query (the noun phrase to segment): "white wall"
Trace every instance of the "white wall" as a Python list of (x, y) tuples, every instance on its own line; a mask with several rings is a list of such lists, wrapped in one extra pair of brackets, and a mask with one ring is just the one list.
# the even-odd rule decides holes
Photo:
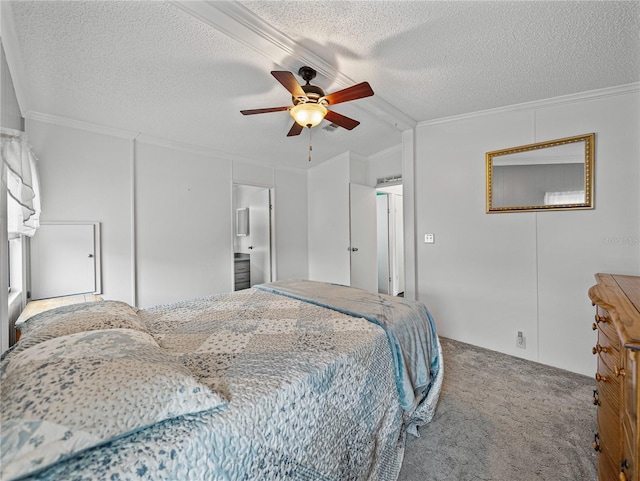
[[(415, 186), (417, 294), (434, 314), (440, 335), (589, 375), (595, 373), (595, 360), (590, 352), (596, 337), (590, 328), (594, 312), (586, 293), (597, 271), (640, 275), (640, 139), (640, 95), (635, 87), (542, 102), (420, 125), (416, 130)], [(595, 169), (595, 210), (485, 214), (485, 152), (591, 132), (596, 132)], [(525, 331), (527, 350), (515, 348), (517, 330)], [(424, 233), (435, 233), (435, 244), (423, 244)]]
[(376, 186), (377, 182), (377, 179), (399, 175), (402, 175), (402, 145), (398, 145), (388, 149), (384, 150), (369, 157), (367, 163), (367, 178), (366, 185), (372, 186)]
[(137, 305), (146, 307), (233, 290), (228, 272), (233, 260), (233, 252), (229, 234), (232, 230), (231, 215), (231, 162), (208, 157), (201, 153), (182, 151), (136, 141), (135, 173)]
[(72, 128), (48, 122), (26, 119), (26, 130), (34, 150), (39, 159), (39, 169), (42, 203), (41, 222), (94, 221), (101, 223), (102, 271), (102, 285), (104, 297), (133, 303), (132, 263), (132, 218), (131, 139)]
[(279, 170), (275, 172), (275, 189), (273, 202), (275, 207), (276, 243), (276, 249), (277, 269), (275, 273), (278, 279), (309, 279), (308, 252), (307, 195), (307, 176), (306, 172)]
[[(97, 221), (102, 223), (102, 282), (104, 298), (121, 300), (142, 307), (173, 302), (177, 300), (233, 290), (233, 263), (232, 182), (275, 181), (276, 198), (282, 198), (276, 222), (276, 239), (283, 239), (284, 246), (278, 245), (276, 272), (284, 277), (306, 277), (307, 251), (306, 175), (267, 167), (250, 167), (206, 149), (141, 137), (136, 134), (33, 113), (27, 120), (27, 131), (40, 161), (42, 197), (42, 221)], [(302, 232), (306, 234), (289, 236), (288, 232)]]

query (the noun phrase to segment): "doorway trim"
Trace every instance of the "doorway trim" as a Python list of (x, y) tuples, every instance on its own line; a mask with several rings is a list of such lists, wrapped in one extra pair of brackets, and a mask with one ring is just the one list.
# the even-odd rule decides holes
[[(232, 216), (231, 223), (232, 227), (231, 238), (231, 251), (235, 255), (236, 231), (236, 211), (237, 207), (236, 203), (235, 192), (236, 187), (247, 187), (263, 189), (268, 189), (270, 194), (269, 219), (270, 260), (270, 277), (271, 281), (277, 280), (276, 257), (276, 234), (275, 223), (276, 219), (275, 214), (276, 208), (275, 189), (273, 185), (238, 181), (233, 181), (231, 191), (231, 210), (230, 215)], [(234, 261), (232, 257), (231, 264), (232, 291), (234, 287)]]

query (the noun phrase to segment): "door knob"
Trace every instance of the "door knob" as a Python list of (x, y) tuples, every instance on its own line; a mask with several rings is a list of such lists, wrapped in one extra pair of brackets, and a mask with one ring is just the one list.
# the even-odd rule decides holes
[(253, 246), (248, 246), (248, 249), (252, 250), (253, 248)]
[(89, 254), (88, 256), (89, 258), (93, 258), (95, 256), (93, 254)]

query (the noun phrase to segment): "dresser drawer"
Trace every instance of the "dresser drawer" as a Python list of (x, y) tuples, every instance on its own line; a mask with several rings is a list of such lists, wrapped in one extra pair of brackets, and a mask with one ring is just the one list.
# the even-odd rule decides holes
[(241, 273), (236, 273), (235, 276), (235, 283), (250, 282), (250, 272), (245, 272)]
[(637, 439), (635, 439), (635, 430), (626, 423), (623, 423), (623, 439), (624, 443), (622, 448), (622, 452), (620, 457), (621, 462), (619, 470), (625, 474), (627, 480), (638, 480), (638, 452)]
[(591, 352), (597, 353), (599, 357), (598, 362), (598, 370), (601, 371), (606, 369), (615, 376), (618, 377), (616, 373), (621, 364), (621, 357), (619, 349), (619, 343), (613, 343), (604, 335), (600, 334), (596, 345)]
[(612, 322), (607, 312), (599, 309), (597, 314), (595, 316), (595, 320), (594, 324), (596, 325), (599, 332), (599, 339), (604, 335), (609, 340), (609, 344), (615, 345), (619, 351), (620, 344), (619, 337), (615, 326)]
[(640, 373), (638, 369), (638, 357), (640, 357), (640, 351), (626, 350), (624, 362), (624, 374), (622, 382), (622, 400), (626, 408), (624, 413), (625, 415), (625, 420), (628, 424), (630, 428), (636, 430), (640, 429), (640, 421), (638, 417), (638, 411), (640, 408), (640, 398), (638, 390), (638, 384), (640, 380)]
[(621, 388), (620, 383), (614, 380), (609, 376), (606, 381), (599, 381), (597, 385), (599, 396), (599, 406), (606, 406), (619, 412), (621, 405)]
[(618, 473), (619, 471), (619, 463), (613, 460), (610, 455), (603, 452), (600, 452), (598, 456), (598, 481), (619, 481)]
[(619, 459), (621, 451), (621, 429), (619, 417), (619, 411), (605, 404), (598, 407), (597, 414), (597, 420), (600, 451), (609, 454), (613, 460)]
[(234, 268), (235, 273), (249, 272), (250, 270), (250, 264), (248, 260), (244, 261), (236, 261), (235, 264), (235, 270)]

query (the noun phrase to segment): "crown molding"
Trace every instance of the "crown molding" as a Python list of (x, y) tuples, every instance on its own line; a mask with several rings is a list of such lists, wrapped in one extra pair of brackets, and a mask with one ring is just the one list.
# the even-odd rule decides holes
[[(143, 143), (173, 150), (177, 150), (198, 155), (210, 157), (214, 157), (221, 160), (227, 160), (231, 161), (240, 159), (237, 155), (235, 155), (208, 147), (177, 141), (155, 137), (149, 135), (141, 134), (134, 139), (139, 143)], [(245, 162), (249, 160), (241, 159)]]
[(109, 127), (99, 124), (76, 120), (64, 117), (33, 111), (29, 111), (24, 116), (26, 119), (55, 124), (71, 128), (122, 138), (132, 140), (139, 136), (139, 132), (130, 131), (126, 130)]
[[(343, 89), (358, 83), (356, 81), (343, 74), (322, 58), (310, 51), (267, 23), (236, 1), (212, 2), (199, 0), (197, 1), (170, 1), (173, 5), (226, 35), (250, 48), (274, 62), (275, 64), (294, 72), (302, 65), (311, 65), (317, 72), (333, 81)], [(367, 102), (359, 103), (357, 107), (377, 117), (401, 131), (414, 128), (417, 124), (415, 120), (375, 95), (368, 98)]]
[(38, 121), (110, 136), (121, 138), (128, 140), (157, 146), (169, 149), (181, 151), (218, 159), (244, 163), (256, 166), (296, 172), (306, 172), (306, 169), (301, 169), (285, 166), (278, 166), (248, 158), (243, 157), (207, 147), (155, 137), (137, 132), (109, 127), (102, 125), (39, 112), (29, 111), (25, 116), (26, 119)]
[(479, 111), (426, 121), (418, 122), (417, 127), (427, 126), (445, 123), (475, 119), (483, 116), (527, 110), (545, 108), (574, 103), (640, 92), (640, 82), (632, 83), (609, 87), (544, 99)]
[(4, 50), (7, 63), (12, 80), (19, 108), (22, 116), (25, 117), (25, 112), (28, 112), (31, 105), (27, 87), (28, 83), (21, 56), (11, 3), (10, 1), (0, 1), (0, 39)]
[(254, 159), (233, 154), (218, 150), (208, 147), (160, 138), (142, 134), (135, 138), (136, 143), (144, 143), (164, 148), (181, 151), (228, 161), (251, 165), (263, 168), (269, 168), (278, 170), (298, 172), (305, 172), (305, 169), (298, 169), (286, 166), (278, 166), (274, 164), (263, 161), (259, 161)]

